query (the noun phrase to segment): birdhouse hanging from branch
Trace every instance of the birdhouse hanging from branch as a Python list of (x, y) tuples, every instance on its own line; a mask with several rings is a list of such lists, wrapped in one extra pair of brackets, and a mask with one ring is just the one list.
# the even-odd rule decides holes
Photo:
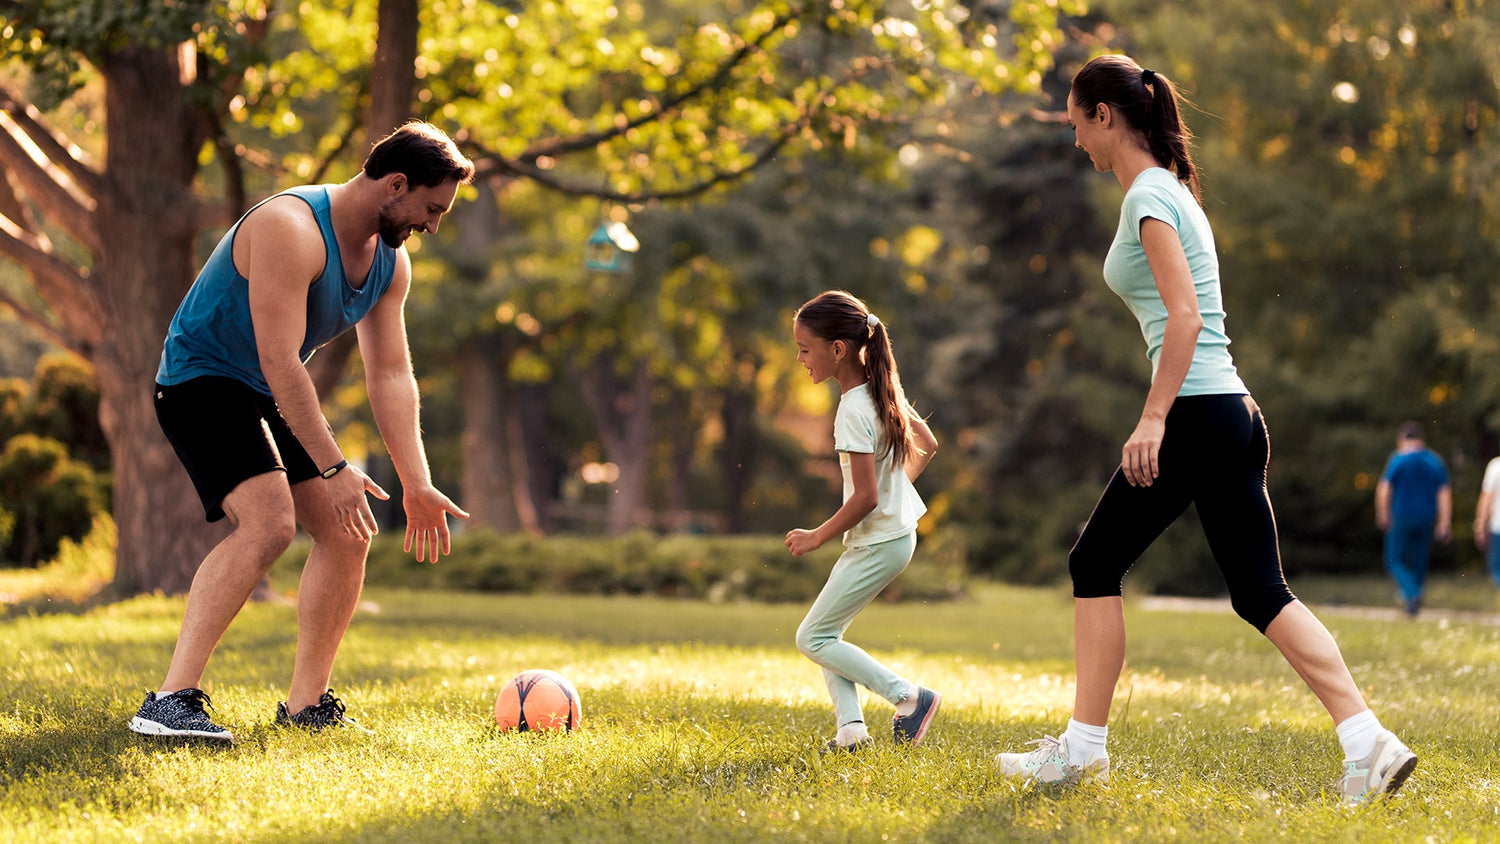
[(630, 270), (634, 255), (640, 248), (640, 243), (624, 222), (616, 221), (600, 224), (589, 238), (586, 245), (586, 269), (621, 274)]

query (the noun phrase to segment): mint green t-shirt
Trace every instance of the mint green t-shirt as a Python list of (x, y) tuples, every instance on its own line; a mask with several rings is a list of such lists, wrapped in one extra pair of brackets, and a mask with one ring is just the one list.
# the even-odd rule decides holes
[(1229, 339), (1225, 332), (1219, 266), (1212, 232), (1205, 214), (1188, 187), (1167, 169), (1156, 167), (1143, 171), (1126, 192), (1116, 235), (1104, 263), (1104, 280), (1136, 316), (1147, 344), (1147, 355), (1155, 378), (1167, 319), (1167, 311), (1158, 290), (1140, 239), (1141, 222), (1146, 218), (1157, 219), (1176, 229), (1188, 262), (1203, 323), (1191, 365), (1178, 395), (1248, 394), (1228, 351)]

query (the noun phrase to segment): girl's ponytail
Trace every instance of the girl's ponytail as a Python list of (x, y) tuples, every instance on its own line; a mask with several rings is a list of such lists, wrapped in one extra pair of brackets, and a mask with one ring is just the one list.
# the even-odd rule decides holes
[(865, 353), (865, 367), (868, 375), (872, 400), (880, 416), (894, 467), (903, 467), (914, 446), (913, 431), (909, 420), (910, 408), (904, 394), (888, 333), (883, 323), (873, 314), (868, 314), (870, 334)]

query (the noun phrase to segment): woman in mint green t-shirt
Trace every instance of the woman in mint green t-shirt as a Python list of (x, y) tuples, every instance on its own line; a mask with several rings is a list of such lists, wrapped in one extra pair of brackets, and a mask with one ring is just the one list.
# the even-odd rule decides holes
[(1289, 591), (1281, 568), (1275, 524), (1265, 482), (1270, 446), (1261, 413), (1238, 375), (1229, 352), (1214, 236), (1199, 201), (1199, 182), (1173, 85), (1167, 78), (1121, 55), (1095, 57), (1074, 77), (1067, 110), (1077, 141), (1099, 172), (1113, 173), (1125, 191), (1118, 229), (1104, 263), (1104, 280), (1140, 322), (1153, 377), (1139, 421), (1122, 449), (1122, 460), (1069, 556), (1075, 599), (1075, 663), (1077, 679), (1073, 717), (1059, 738), (1045, 737), (1032, 752), (999, 754), (1001, 771), (1050, 784), (1108, 780), (1110, 761), (1105, 749), (1109, 707), (1124, 662), (1125, 634), (1121, 580), (1140, 554), (1192, 503), (1195, 507), (1237, 613), (1261, 631), (1282, 653), (1330, 713), (1346, 756), (1339, 797), (1354, 804), (1395, 792), (1416, 766), (1416, 756), (1370, 712), (1327, 628)]

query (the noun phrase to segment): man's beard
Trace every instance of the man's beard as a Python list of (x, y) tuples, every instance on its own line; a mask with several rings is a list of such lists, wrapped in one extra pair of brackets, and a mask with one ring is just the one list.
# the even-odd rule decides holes
[(392, 204), (387, 204), (381, 208), (378, 219), (380, 239), (388, 246), (392, 248), (400, 248), (409, 235), (412, 227), (408, 224), (400, 223), (391, 212)]

